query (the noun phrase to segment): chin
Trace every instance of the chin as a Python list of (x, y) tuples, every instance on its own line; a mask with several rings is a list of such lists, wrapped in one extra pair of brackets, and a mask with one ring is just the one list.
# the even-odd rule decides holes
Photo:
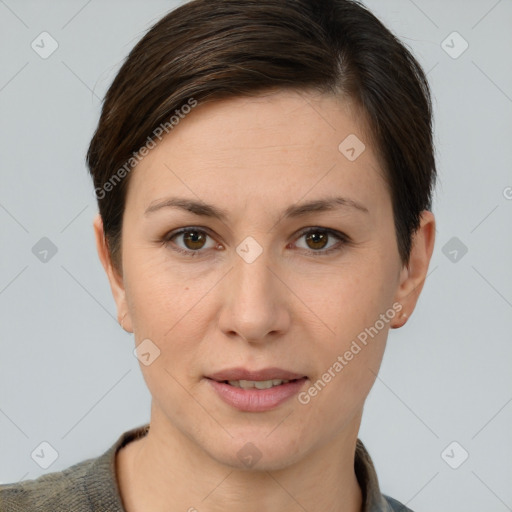
[(256, 472), (261, 471), (275, 471), (283, 469), (297, 462), (304, 454), (297, 450), (298, 441), (284, 435), (285, 430), (280, 435), (269, 434), (273, 429), (260, 429), (257, 433), (253, 427), (248, 433), (246, 429), (243, 433), (236, 434), (231, 430), (234, 437), (219, 445), (219, 438), (209, 440), (205, 449), (213, 459), (219, 463), (236, 469)]

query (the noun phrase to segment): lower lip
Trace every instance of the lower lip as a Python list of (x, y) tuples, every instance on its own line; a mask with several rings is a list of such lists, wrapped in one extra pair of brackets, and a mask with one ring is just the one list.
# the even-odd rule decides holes
[(298, 393), (303, 386), (307, 378), (305, 377), (300, 379), (262, 390), (254, 388), (248, 389), (244, 389), (210, 379), (208, 381), (223, 401), (239, 410), (249, 412), (263, 412), (274, 408)]

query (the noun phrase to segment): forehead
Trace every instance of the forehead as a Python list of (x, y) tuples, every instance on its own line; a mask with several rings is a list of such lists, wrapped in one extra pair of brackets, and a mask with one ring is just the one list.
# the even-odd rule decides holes
[(336, 191), (360, 201), (377, 203), (379, 194), (385, 202), (388, 198), (383, 174), (359, 110), (349, 102), (317, 93), (280, 91), (249, 98), (241, 97), (201, 104), (194, 109), (140, 162), (132, 173), (126, 204), (145, 210), (150, 203), (169, 195), (183, 195), (225, 203), (230, 196), (234, 207), (239, 200), (251, 200), (257, 195), (261, 200), (295, 202), (308, 195), (308, 199)]

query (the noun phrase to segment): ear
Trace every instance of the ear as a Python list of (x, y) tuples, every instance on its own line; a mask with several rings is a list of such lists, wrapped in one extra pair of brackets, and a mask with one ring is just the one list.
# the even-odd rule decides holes
[(401, 314), (397, 315), (396, 320), (390, 324), (392, 328), (397, 328), (403, 326), (414, 310), (425, 281), (434, 246), (436, 225), (434, 216), (431, 211), (424, 210), (421, 215), (420, 226), (413, 236), (409, 263), (403, 267), (400, 273), (400, 281), (394, 300), (402, 305)]
[(116, 303), (117, 311), (117, 317), (118, 321), (124, 330), (128, 332), (133, 332), (132, 322), (129, 311), (126, 299), (126, 295), (123, 278), (113, 266), (109, 249), (105, 238), (102, 219), (100, 214), (97, 214), (93, 222), (97, 250), (100, 260), (108, 278), (113, 296)]

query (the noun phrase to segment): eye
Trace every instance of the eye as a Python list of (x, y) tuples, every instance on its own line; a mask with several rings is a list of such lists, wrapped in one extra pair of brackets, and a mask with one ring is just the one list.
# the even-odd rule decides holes
[[(200, 249), (208, 249), (216, 246), (215, 242), (212, 238), (209, 246), (206, 245), (207, 238), (211, 238), (207, 232), (201, 229), (193, 227), (186, 227), (188, 228), (183, 228), (176, 232), (173, 232), (166, 236), (162, 242), (166, 245), (172, 244), (174, 245), (173, 250), (192, 256), (200, 255)], [(183, 247), (173, 241), (176, 239), (182, 241)]]
[[(348, 237), (342, 233), (332, 229), (315, 227), (316, 228), (309, 228), (301, 233), (298, 239), (304, 238), (307, 245), (305, 249), (310, 251), (319, 255), (329, 253), (341, 249), (342, 246), (347, 244), (349, 241)], [(329, 239), (334, 239), (333, 238), (339, 242), (329, 245)]]

